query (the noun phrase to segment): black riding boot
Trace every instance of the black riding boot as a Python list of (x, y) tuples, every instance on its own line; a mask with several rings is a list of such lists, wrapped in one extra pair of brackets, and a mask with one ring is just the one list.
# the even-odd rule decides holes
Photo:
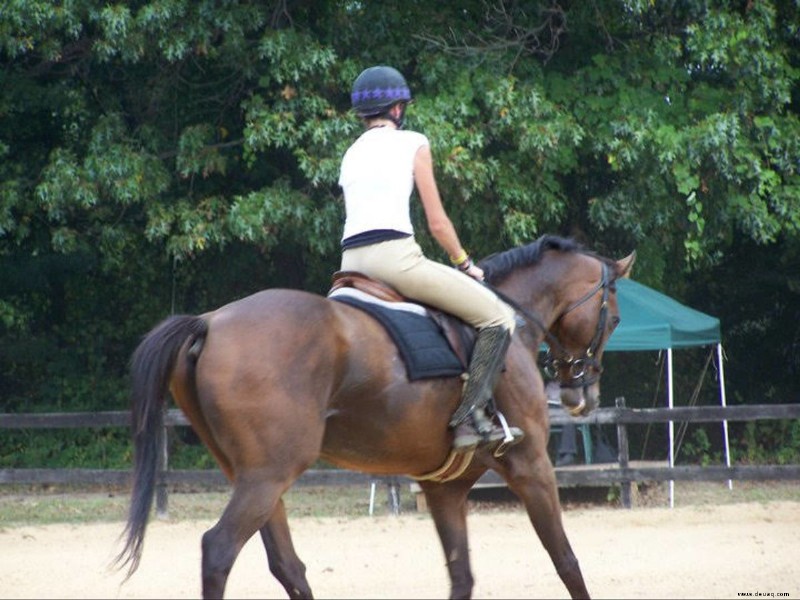
[[(458, 451), (466, 451), (482, 444), (501, 441), (505, 438), (505, 431), (494, 423), (486, 414), (486, 408), (490, 401), (497, 378), (502, 368), (511, 337), (508, 329), (502, 326), (486, 327), (478, 331), (468, 371), (468, 378), (465, 385), (461, 403), (450, 420), (450, 426), (455, 428), (454, 449)], [(509, 444), (519, 441), (523, 435), (522, 431), (514, 427), (509, 430), (514, 439)]]

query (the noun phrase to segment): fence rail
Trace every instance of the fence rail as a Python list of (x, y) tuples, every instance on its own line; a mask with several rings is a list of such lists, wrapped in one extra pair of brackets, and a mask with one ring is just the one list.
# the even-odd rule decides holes
[[(800, 465), (677, 466), (649, 467), (632, 465), (628, 459), (627, 426), (654, 423), (744, 421), (800, 418), (800, 404), (770, 404), (735, 406), (705, 406), (641, 409), (624, 407), (624, 399), (616, 408), (602, 408), (585, 417), (572, 417), (562, 410), (550, 410), (551, 425), (617, 424), (619, 463), (596, 468), (600, 465), (556, 468), (556, 476), (560, 485), (621, 484), (623, 505), (630, 506), (630, 486), (632, 482), (653, 481), (800, 480)], [(24, 414), (0, 413), (0, 429), (41, 429), (127, 427), (130, 423), (130, 413), (126, 411)], [(132, 474), (126, 470), (80, 469), (0, 469), (0, 484), (89, 484), (126, 485)], [(167, 505), (166, 486), (176, 484), (225, 485), (225, 479), (218, 470), (169, 470), (168, 457), (165, 452), (159, 475), (159, 485), (156, 504), (159, 513), (166, 513)], [(297, 485), (343, 485), (373, 482), (377, 477), (352, 471), (333, 469), (315, 469), (304, 472)], [(168, 428), (189, 425), (183, 413), (176, 408), (165, 411), (163, 436)], [(490, 470), (478, 481), (483, 485), (504, 485), (499, 476)], [(408, 481), (412, 479), (392, 477), (390, 482)]]
[[(40, 484), (57, 485), (68, 484), (91, 485), (128, 485), (132, 476), (131, 470), (101, 469), (36, 469), (10, 468), (0, 470), (0, 484)], [(312, 469), (304, 472), (295, 485), (312, 486), (365, 484), (376, 478), (367, 474), (337, 469)], [(159, 473), (159, 482), (169, 485), (179, 484), (221, 486), (227, 485), (227, 480), (219, 469), (187, 470), (170, 470)]]
[(751, 421), (767, 419), (789, 419), (800, 418), (800, 404), (761, 404), (756, 405), (722, 406), (702, 406), (663, 408), (640, 409), (624, 407), (606, 408), (599, 408), (586, 417), (572, 417), (562, 411), (551, 413), (551, 424), (620, 424), (624, 425), (675, 422), (708, 422), (735, 421)]

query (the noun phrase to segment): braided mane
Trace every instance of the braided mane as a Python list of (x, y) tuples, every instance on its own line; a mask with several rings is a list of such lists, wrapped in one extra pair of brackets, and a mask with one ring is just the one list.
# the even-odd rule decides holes
[(583, 246), (571, 238), (564, 238), (553, 235), (543, 235), (537, 240), (529, 244), (491, 255), (480, 261), (479, 266), (483, 269), (486, 280), (492, 284), (496, 284), (518, 268), (538, 264), (545, 252), (549, 250), (556, 250), (564, 252), (585, 252)]

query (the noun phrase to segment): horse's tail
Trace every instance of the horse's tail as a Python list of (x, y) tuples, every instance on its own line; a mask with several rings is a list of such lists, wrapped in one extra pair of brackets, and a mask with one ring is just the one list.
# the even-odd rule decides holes
[[(180, 349), (189, 340), (198, 349), (207, 332), (207, 323), (201, 317), (186, 315), (174, 315), (166, 319), (147, 334), (133, 353), (131, 361), (131, 378), (132, 430), (134, 449), (133, 485), (128, 520), (123, 536), (127, 535), (125, 546), (115, 561), (119, 568), (128, 567), (127, 580), (137, 569), (140, 562), (145, 532), (154, 497), (160, 451), (160, 433), (163, 426), (163, 409), (170, 378)], [(199, 351), (189, 353), (196, 359)]]

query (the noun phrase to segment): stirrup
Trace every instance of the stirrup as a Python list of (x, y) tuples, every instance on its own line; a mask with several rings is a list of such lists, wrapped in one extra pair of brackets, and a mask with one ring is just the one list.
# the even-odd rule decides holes
[(501, 412), (497, 411), (497, 416), (500, 421), (504, 435), (502, 442), (495, 449), (493, 453), (494, 457), (498, 458), (504, 455), (509, 448), (518, 443), (524, 438), (524, 432), (520, 429), (516, 427), (509, 427), (507, 421)]
[(493, 452), (495, 457), (499, 457), (506, 453), (508, 448), (522, 440), (524, 434), (518, 427), (509, 427), (505, 418), (500, 412), (496, 413), (502, 426), (498, 426), (481, 411), (475, 411), (470, 418), (457, 425), (452, 446), (456, 452), (464, 452), (475, 449), (479, 446), (494, 444), (500, 442)]

